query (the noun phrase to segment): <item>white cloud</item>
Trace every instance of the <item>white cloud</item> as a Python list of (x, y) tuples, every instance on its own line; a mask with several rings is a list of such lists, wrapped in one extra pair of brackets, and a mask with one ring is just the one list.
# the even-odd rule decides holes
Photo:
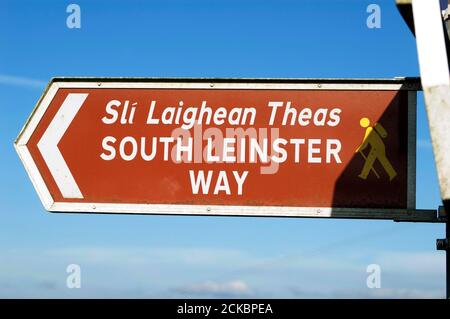
[[(409, 252), (385, 251), (370, 253), (365, 251), (330, 254), (301, 253), (280, 256), (275, 251), (264, 254), (264, 258), (244, 250), (225, 249), (209, 247), (81, 247), (35, 250), (0, 250), (0, 259), (9, 261), (0, 265), (0, 296), (13, 297), (126, 297), (139, 298), (144, 297), (171, 298), (175, 297), (236, 298), (240, 297), (255, 298), (437, 298), (444, 296), (444, 255), (433, 251), (413, 251)], [(78, 291), (70, 291), (65, 286), (66, 266), (71, 263), (79, 264), (82, 268), (83, 288)], [(368, 289), (366, 285), (366, 268), (369, 263), (378, 263), (382, 271), (382, 289)]]
[(435, 251), (416, 251), (412, 252), (384, 251), (376, 258), (376, 262), (382, 267), (392, 273), (398, 274), (429, 275), (442, 275), (445, 271), (445, 254)]
[(368, 298), (387, 299), (430, 299), (445, 298), (444, 292), (439, 290), (412, 289), (398, 288), (397, 289), (393, 288), (383, 288), (381, 289), (371, 289), (368, 295)]
[(221, 297), (225, 298), (230, 297), (247, 297), (251, 294), (251, 290), (247, 284), (247, 283), (241, 280), (232, 280), (234, 281), (221, 282), (209, 281), (178, 287), (173, 290), (184, 295), (193, 296)]
[(355, 299), (440, 299), (445, 298), (445, 293), (443, 289), (419, 289), (413, 288), (411, 289), (401, 288), (357, 289), (338, 289), (327, 292), (311, 289), (306, 289), (304, 290), (293, 287), (290, 289), (292, 294), (290, 297), (302, 299), (315, 298), (326, 299), (330, 298), (335, 299), (346, 299), (350, 298)]
[(0, 74), (0, 84), (19, 86), (26, 87), (42, 89), (46, 86), (47, 82), (45, 81), (33, 79), (31, 78)]
[(50, 257), (69, 258), (83, 262), (93, 264), (104, 264), (120, 262), (130, 265), (158, 264), (165, 263), (181, 264), (203, 266), (216, 265), (231, 260), (240, 260), (246, 257), (240, 250), (223, 249), (180, 247), (168, 247), (164, 248), (158, 247), (150, 247), (146, 248), (142, 247), (128, 248), (130, 247), (73, 247), (69, 248), (48, 250), (44, 253)]

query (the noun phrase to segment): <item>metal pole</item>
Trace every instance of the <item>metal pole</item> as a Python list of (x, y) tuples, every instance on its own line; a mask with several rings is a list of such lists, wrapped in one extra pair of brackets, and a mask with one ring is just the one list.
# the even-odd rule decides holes
[[(446, 241), (445, 239), (446, 245), (446, 298), (450, 300), (450, 254), (449, 250), (450, 230), (450, 222), (447, 214), (446, 227)], [(446, 204), (444, 201), (446, 212), (450, 211), (450, 202), (446, 200)]]
[[(450, 255), (449, 251), (450, 229), (448, 214), (450, 211), (450, 200), (444, 200), (444, 205), (446, 213), (447, 212), (446, 216), (447, 220), (445, 223), (445, 232), (446, 244), (445, 259), (446, 295), (447, 299), (450, 299)], [(447, 58), (450, 64), (450, 4), (450, 0), (447, 0), (447, 8), (444, 14), (444, 26), (447, 32), (447, 36), (445, 37), (447, 50)]]
[[(448, 212), (450, 212), (450, 200), (443, 200), (444, 205), (446, 220), (446, 237), (445, 241), (446, 259), (446, 298), (450, 300), (450, 251), (449, 253), (450, 247), (450, 222), (448, 218)], [(444, 27), (446, 31), (446, 41), (447, 57), (450, 66), (450, 5), (450, 0), (448, 0), (447, 3), (448, 4), (443, 17)]]
[(450, 210), (450, 201), (444, 201), (444, 207), (439, 207), (439, 211), (438, 213), (440, 218), (446, 218), (445, 226), (446, 225), (445, 235), (446, 233), (446, 239), (438, 239), (436, 243), (437, 247), (437, 250), (446, 250), (446, 298), (450, 300), (450, 243), (450, 223), (447, 212)]
[[(450, 222), (448, 219), (448, 214), (447, 216), (447, 220), (445, 223), (445, 241), (446, 245), (445, 254), (445, 274), (446, 280), (445, 278), (446, 284), (446, 298), (450, 300), (450, 254), (449, 250), (450, 230)], [(445, 207), (445, 211), (448, 212), (450, 211), (450, 201), (445, 201), (447, 202), (444, 202)]]
[[(446, 222), (446, 241), (445, 239), (446, 249), (446, 298), (450, 300), (450, 251), (449, 253), (450, 247), (450, 243), (449, 245), (450, 237), (450, 228), (448, 216), (448, 212), (450, 212), (450, 200), (444, 200), (445, 215), (447, 219)], [(444, 27), (446, 31), (446, 35), (445, 39), (446, 41), (447, 57), (450, 66), (450, 5), (450, 0), (448, 0), (447, 3), (447, 9), (446, 9), (443, 17)]]
[[(444, 206), (439, 208), (439, 218), (445, 219), (446, 227), (446, 238), (437, 240), (437, 250), (446, 250), (446, 298), (450, 300), (450, 255), (449, 251), (450, 229), (448, 214), (450, 210), (450, 159), (447, 154), (450, 150), (448, 123), (450, 119), (450, 83), (449, 79), (450, 51), (450, 0), (429, 1), (425, 0), (396, 0), (397, 6), (404, 19), (415, 36), (416, 36), (422, 85), (424, 92), (427, 112), (440, 184), (441, 195)], [(441, 13), (444, 8), (447, 8), (442, 17)]]

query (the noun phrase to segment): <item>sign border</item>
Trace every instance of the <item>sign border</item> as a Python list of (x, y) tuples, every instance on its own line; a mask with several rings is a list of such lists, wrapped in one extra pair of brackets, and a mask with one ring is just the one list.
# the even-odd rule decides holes
[[(419, 78), (367, 79), (242, 79), (190, 78), (52, 78), (16, 140), (14, 146), (46, 210), (50, 212), (102, 213), (111, 214), (130, 214), (232, 216), (304, 217), (317, 217), (359, 219), (389, 219), (401, 221), (419, 221), (438, 222), (436, 210), (417, 210), (415, 206), (416, 198), (416, 127), (417, 91), (421, 90)], [(202, 205), (160, 204), (136, 204), (55, 202), (50, 193), (26, 145), (43, 116), (49, 105), (60, 88), (147, 88), (170, 89), (241, 89), (312, 90), (408, 90), (408, 153), (407, 182), (407, 209), (371, 208), (345, 208), (311, 207)]]

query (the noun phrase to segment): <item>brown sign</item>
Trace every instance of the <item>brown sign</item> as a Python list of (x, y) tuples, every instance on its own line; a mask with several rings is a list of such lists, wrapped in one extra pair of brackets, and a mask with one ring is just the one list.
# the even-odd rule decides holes
[(328, 216), (340, 211), (372, 213), (415, 208), (415, 90), (401, 81), (306, 81), (146, 80), (61, 80), (52, 81), (17, 140), (16, 148), (47, 210), (56, 211), (233, 215)]

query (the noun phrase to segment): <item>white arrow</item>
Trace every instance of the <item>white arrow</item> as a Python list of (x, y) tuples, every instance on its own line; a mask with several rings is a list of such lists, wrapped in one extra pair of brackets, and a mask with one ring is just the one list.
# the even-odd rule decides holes
[(37, 145), (54, 179), (64, 198), (84, 198), (68, 167), (58, 147), (58, 144), (84, 102), (88, 95), (84, 93), (70, 93), (66, 98)]

